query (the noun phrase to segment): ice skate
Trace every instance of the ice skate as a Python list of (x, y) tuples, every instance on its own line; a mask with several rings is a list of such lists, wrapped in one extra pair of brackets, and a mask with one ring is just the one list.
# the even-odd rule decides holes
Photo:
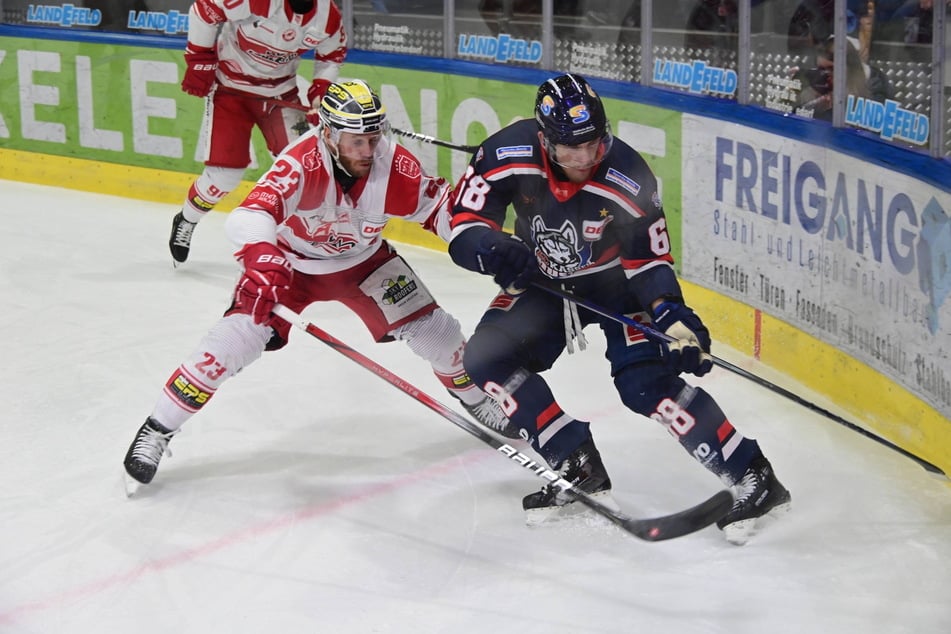
[[(587, 494), (593, 499), (614, 510), (619, 510), (611, 495), (611, 482), (592, 439), (589, 439), (564, 460), (558, 470), (563, 479), (569, 482), (577, 489)], [(588, 510), (584, 504), (575, 501), (559, 487), (553, 484), (545, 485), (540, 491), (527, 495), (523, 500), (523, 508), (526, 512), (526, 523), (531, 526), (551, 521), (564, 519)]]
[(197, 224), (187, 221), (181, 211), (173, 217), (172, 229), (169, 242), (169, 246), (173, 261), (174, 266), (183, 263), (187, 260), (190, 249), (190, 244), (193, 232)]
[(171, 455), (167, 445), (178, 430), (167, 429), (150, 417), (139, 429), (127, 452), (124, 460), (126, 488), (127, 496), (131, 497), (141, 485), (150, 483), (155, 475), (159, 462), (166, 451)]
[(728, 542), (738, 545), (743, 545), (752, 537), (766, 519), (781, 515), (788, 511), (791, 505), (791, 496), (788, 490), (778, 481), (768, 460), (761, 455), (753, 460), (744, 475), (734, 487), (735, 501), (731, 511), (717, 522), (717, 526), (721, 529)]
[(499, 405), (493, 398), (486, 396), (483, 400), (476, 404), (470, 405), (463, 402), (462, 404), (465, 410), (477, 421), (490, 430), (506, 438), (513, 439), (520, 439), (518, 427), (511, 422), (501, 409)]

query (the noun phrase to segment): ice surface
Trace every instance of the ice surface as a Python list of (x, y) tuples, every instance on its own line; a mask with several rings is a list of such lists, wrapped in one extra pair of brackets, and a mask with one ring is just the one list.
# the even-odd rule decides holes
[[(951, 488), (905, 457), (720, 368), (702, 380), (741, 431), (759, 440), (793, 496), (793, 510), (742, 547), (731, 546), (714, 527), (671, 542), (642, 543), (596, 518), (528, 529), (519, 503), (540, 481), (350, 360), (297, 330), (285, 350), (267, 355), (226, 384), (209, 406), (185, 425), (151, 485), (129, 500), (122, 487), (122, 457), (167, 378), (226, 307), (237, 270), (222, 228), (225, 214), (211, 214), (197, 227), (190, 261), (175, 271), (166, 246), (174, 207), (0, 180), (3, 226), (0, 241), (2, 440), (0, 444), (0, 631), (5, 634), (166, 633), (632, 633), (886, 633), (947, 634), (951, 629)], [(640, 517), (680, 510), (716, 492), (721, 483), (690, 459), (662, 428), (625, 410), (613, 390), (597, 329), (588, 329), (589, 350), (561, 358), (549, 378), (566, 411), (590, 421), (615, 487), (615, 498), (626, 512)], [(457, 269), (443, 254), (403, 245), (399, 247), (440, 301), (470, 333), (493, 291), (491, 280)], [(337, 304), (319, 304), (304, 313), (320, 326), (442, 401), (451, 402), (424, 364), (401, 343), (374, 345), (357, 319)]]

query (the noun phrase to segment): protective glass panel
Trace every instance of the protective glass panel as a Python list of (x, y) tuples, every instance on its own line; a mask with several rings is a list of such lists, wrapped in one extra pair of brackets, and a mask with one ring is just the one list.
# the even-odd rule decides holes
[(652, 46), (652, 81), (655, 86), (681, 90), (694, 94), (735, 99), (737, 90), (738, 30), (738, 6), (736, 0), (651, 0), (653, 13)]
[(82, 2), (36, 2), (32, 0), (1, 0), (2, 13), (2, 23), (17, 24), (85, 31), (132, 32), (153, 35), (184, 35), (187, 31), (187, 19), (192, 0), (86, 0)]
[(941, 153), (946, 157), (951, 157), (951, 27), (948, 26), (948, 18), (951, 13), (951, 4), (950, 2), (945, 14), (944, 45), (943, 71), (941, 105), (942, 111), (940, 115), (944, 120), (944, 130)]
[[(796, 116), (832, 121), (831, 100), (831, 75), (817, 64), (815, 53), (818, 40), (826, 40), (832, 28), (832, 6), (835, 0), (809, 0), (799, 3), (786, 0), (766, 0), (754, 4), (751, 13), (750, 103), (755, 104)], [(828, 5), (828, 13), (822, 9)]]
[(459, 59), (516, 66), (541, 67), (544, 54), (542, 39), (542, 0), (455, 0), (455, 24), (457, 35), (456, 55)]
[(353, 4), (353, 24), (350, 48), (404, 54), (443, 57), (445, 49), (444, 38), (444, 0), (355, 0)]
[(922, 149), (931, 147), (930, 131), (936, 117), (942, 117), (942, 112), (932, 112), (932, 78), (935, 4), (941, 0), (880, 0), (867, 3), (864, 14), (860, 9), (858, 40), (868, 88), (862, 99), (850, 97), (851, 104), (847, 104), (845, 121), (847, 125), (867, 130), (887, 140), (900, 145)]
[(930, 143), (931, 109), (932, 22), (929, 9), (926, 18), (922, 6), (931, 5), (931, 0), (847, 0), (845, 60), (840, 65), (835, 64), (834, 0), (805, 0), (793, 4), (780, 0), (768, 0), (755, 5), (752, 13), (751, 102), (799, 116), (832, 123), (833, 119), (835, 73), (841, 68), (845, 75), (845, 88), (843, 120), (845, 126), (864, 130), (893, 143), (920, 149), (927, 149)]
[(641, 1), (588, 0), (587, 2), (555, 2), (553, 67), (591, 77), (600, 77), (624, 81), (640, 81), (640, 27)]

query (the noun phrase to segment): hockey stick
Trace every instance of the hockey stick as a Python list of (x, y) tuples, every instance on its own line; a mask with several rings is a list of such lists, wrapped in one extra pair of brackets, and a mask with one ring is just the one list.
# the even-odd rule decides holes
[(407, 131), (395, 128), (391, 128), (392, 132), (397, 135), (435, 145), (467, 153), (474, 153), (478, 148), (478, 146), (456, 144), (440, 140), (434, 137), (420, 133)]
[[(939, 467), (913, 454), (899, 446), (807, 400), (792, 392), (711, 354), (714, 364), (745, 378), (773, 392), (783, 396), (795, 402), (875, 441), (913, 460), (929, 472), (941, 475), (946, 475)], [(640, 323), (625, 315), (612, 312), (572, 293), (534, 282), (531, 285), (569, 301), (574, 302), (590, 311), (626, 325), (636, 328), (647, 336), (659, 341), (668, 342), (675, 341), (671, 336)]]
[(514, 447), (502, 441), (390, 371), (344, 343), (283, 305), (277, 304), (273, 310), (274, 314), (309, 334), (383, 379), (392, 385), (540, 478), (559, 487), (562, 491), (634, 536), (647, 541), (661, 541), (686, 535), (707, 527), (725, 515), (732, 508), (733, 496), (728, 490), (721, 490), (702, 503), (677, 513), (648, 519), (636, 519), (607, 507), (572, 485), (545, 464), (540, 464)]
[[(455, 150), (469, 153), (473, 153), (477, 150), (477, 146), (463, 145), (459, 145), (440, 140), (434, 137), (420, 133), (408, 131), (391, 127), (391, 131), (396, 135)], [(281, 107), (297, 110), (304, 112), (311, 112), (313, 109), (298, 102), (287, 101), (276, 98), (255, 95), (232, 89), (225, 87), (219, 85), (216, 90), (229, 94), (269, 102)]]

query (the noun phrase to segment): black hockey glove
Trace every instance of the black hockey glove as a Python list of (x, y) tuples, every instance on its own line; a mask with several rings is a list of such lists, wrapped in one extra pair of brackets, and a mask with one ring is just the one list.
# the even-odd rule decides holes
[(539, 271), (535, 254), (520, 238), (497, 231), (491, 231), (482, 236), (476, 255), (482, 273), (492, 275), (495, 282), (504, 289), (510, 292), (520, 292), (528, 287)]
[(712, 369), (713, 361), (710, 351), (711, 341), (708, 330), (693, 310), (680, 302), (666, 301), (654, 308), (654, 323), (657, 328), (675, 340), (664, 344), (664, 363), (670, 367), (702, 377)]

